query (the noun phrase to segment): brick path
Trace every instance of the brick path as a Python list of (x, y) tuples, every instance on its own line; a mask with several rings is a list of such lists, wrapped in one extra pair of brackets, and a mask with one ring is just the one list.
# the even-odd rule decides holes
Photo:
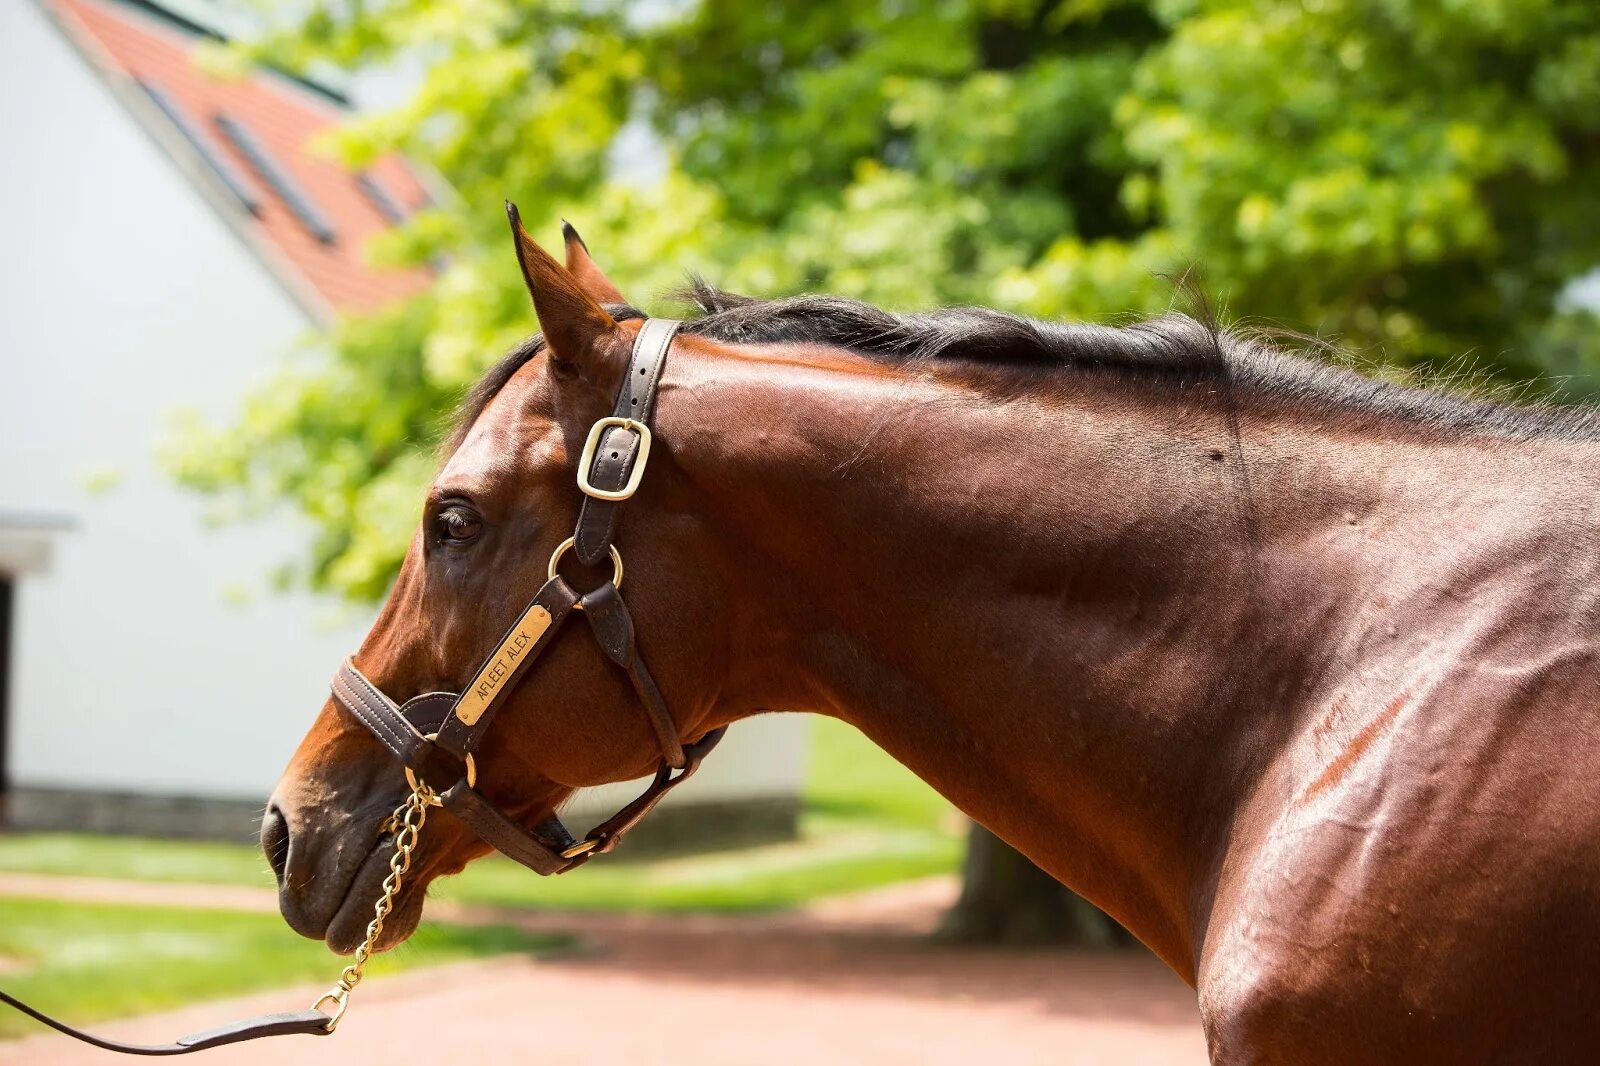
[[(294, 1038), (208, 1053), (208, 1066), (324, 1066), (453, 1061), (479, 1066), (504, 1064), (746, 1066), (1093, 1064), (1199, 1066), (1206, 1061), (1192, 993), (1153, 959), (1137, 954), (1021, 953), (930, 947), (924, 935), (954, 887), (943, 879), (821, 905), (796, 914), (764, 917), (551, 915), (450, 908), (454, 920), (514, 918), (528, 928), (576, 932), (587, 949), (544, 962), (512, 957), (414, 972), (365, 984), (338, 1034), (326, 1039)], [(103, 1026), (108, 1036), (155, 1041), (248, 1013), (297, 1007), (321, 991), (310, 986)], [(0, 1047), (5, 1066), (93, 1066), (111, 1059), (46, 1035)]]

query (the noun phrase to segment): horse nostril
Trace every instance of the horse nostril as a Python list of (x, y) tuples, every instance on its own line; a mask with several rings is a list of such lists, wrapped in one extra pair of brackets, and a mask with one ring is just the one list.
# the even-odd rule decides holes
[(265, 814), (260, 835), (261, 846), (280, 886), (284, 883), (290, 840), (290, 834), (286, 819), (276, 804), (270, 804)]

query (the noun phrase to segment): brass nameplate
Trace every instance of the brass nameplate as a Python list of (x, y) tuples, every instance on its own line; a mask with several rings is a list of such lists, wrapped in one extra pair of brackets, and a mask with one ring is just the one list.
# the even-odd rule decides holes
[(465, 690), (455, 707), (454, 713), (463, 724), (470, 727), (477, 723), (516, 668), (523, 656), (528, 653), (551, 624), (551, 615), (543, 606), (535, 604), (529, 608)]

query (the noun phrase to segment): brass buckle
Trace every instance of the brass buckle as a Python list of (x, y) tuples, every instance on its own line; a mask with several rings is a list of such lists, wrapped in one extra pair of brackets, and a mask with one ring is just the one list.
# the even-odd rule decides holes
[(588, 853), (598, 846), (600, 842), (592, 838), (585, 838), (584, 840), (560, 852), (561, 857), (570, 859)]
[[(414, 792), (424, 796), (426, 802), (431, 806), (443, 806), (443, 801), (436, 792), (421, 785), (410, 766), (405, 766), (404, 771), (407, 782)], [(476, 781), (476, 768), (473, 754), (469, 752), (465, 757), (466, 781), (469, 788), (474, 788)], [(432, 742), (437, 740), (438, 732), (423, 735), (425, 740)]]
[[(627, 417), (609, 416), (595, 422), (591, 428), (579, 461), (577, 473), (577, 485), (586, 496), (609, 501), (624, 501), (634, 495), (641, 483), (651, 447), (652, 437), (649, 427), (643, 423)], [(605, 430), (612, 427), (620, 427), (636, 433), (640, 440), (638, 452), (626, 484), (619, 490), (607, 490), (594, 486), (590, 479), (593, 462)]]

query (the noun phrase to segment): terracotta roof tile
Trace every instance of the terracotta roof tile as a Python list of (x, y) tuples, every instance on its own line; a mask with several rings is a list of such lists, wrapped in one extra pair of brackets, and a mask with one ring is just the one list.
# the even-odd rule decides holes
[[(112, 0), (47, 0), (64, 27), (111, 69), (106, 74), (153, 85), (184, 113), (206, 141), (206, 149), (232, 162), (259, 190), (259, 209), (253, 217), (241, 210), (242, 222), (270, 252), (271, 267), (293, 275), (286, 280), (299, 292), (309, 287), (328, 307), (342, 312), (368, 310), (422, 290), (432, 278), (427, 270), (379, 270), (363, 261), (366, 242), (392, 224), (361, 187), (357, 177), (336, 161), (311, 152), (312, 139), (345, 118), (348, 112), (307, 88), (272, 72), (258, 72), (242, 80), (220, 80), (204, 74), (193, 62), (201, 37)], [(249, 159), (221, 133), (215, 121), (222, 114), (241, 124), (331, 227), (334, 239), (325, 245), (312, 235)], [(388, 157), (378, 160), (366, 171), (403, 210), (412, 210), (428, 202), (427, 190), (401, 158)]]

